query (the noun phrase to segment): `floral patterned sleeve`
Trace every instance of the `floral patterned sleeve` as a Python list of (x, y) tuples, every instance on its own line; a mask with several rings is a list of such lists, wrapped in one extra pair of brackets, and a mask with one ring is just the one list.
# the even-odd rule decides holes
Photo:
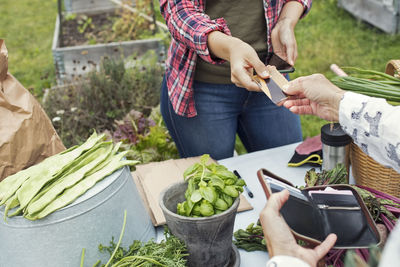
[(400, 106), (393, 106), (387, 103), (385, 99), (365, 96), (351, 92), (346, 92), (340, 103), (339, 112), (339, 121), (344, 131), (351, 136), (356, 144), (367, 154), (383, 165), (391, 167), (400, 173)]

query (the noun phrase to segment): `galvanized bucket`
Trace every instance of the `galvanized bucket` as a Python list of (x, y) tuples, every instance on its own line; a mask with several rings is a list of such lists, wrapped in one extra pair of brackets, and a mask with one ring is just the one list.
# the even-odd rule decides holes
[[(92, 266), (98, 259), (105, 263), (109, 257), (108, 253), (99, 253), (98, 244), (108, 245), (112, 238), (117, 242), (123, 224), (124, 210), (127, 210), (127, 222), (122, 242), (122, 246), (128, 247), (135, 240), (147, 241), (156, 237), (156, 233), (145, 207), (133, 181), (128, 166), (115, 172), (98, 183), (91, 189), (71, 204), (51, 214), (43, 219), (35, 221), (30, 221), (20, 216), (7, 219), (8, 221), (0, 220), (0, 267), (19, 267), (23, 266), (50, 267), (80, 266), (82, 248), (85, 248), (85, 266)], [(0, 212), (0, 219), (4, 216), (4, 207)]]

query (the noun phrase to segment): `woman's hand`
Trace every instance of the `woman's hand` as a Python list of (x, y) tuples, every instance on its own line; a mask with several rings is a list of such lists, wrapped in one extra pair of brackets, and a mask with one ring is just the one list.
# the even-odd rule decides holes
[(297, 43), (295, 38), (294, 29), (297, 22), (304, 11), (304, 8), (302, 4), (296, 1), (289, 1), (283, 6), (282, 11), (277, 22), (272, 31), (271, 35), (273, 52), (293, 66), (297, 58)]
[(338, 121), (339, 117), (339, 108), (340, 102), (344, 94), (344, 91), (332, 84), (326, 77), (321, 74), (314, 74), (312, 75), (298, 78), (292, 81), (287, 85), (283, 87), (284, 92), (290, 97), (281, 104), (292, 112), (296, 114), (307, 114), (319, 116), (320, 118), (331, 121)]
[(274, 53), (287, 62), (293, 66), (297, 58), (297, 43), (295, 38), (294, 29), (295, 24), (292, 19), (288, 18), (283, 19), (278, 21), (271, 33), (272, 44)]
[(319, 245), (313, 249), (309, 249), (298, 245), (287, 224), (279, 212), (284, 203), (289, 199), (289, 192), (285, 190), (278, 193), (275, 193), (269, 198), (265, 207), (260, 214), (260, 222), (261, 222), (270, 258), (279, 255), (284, 255), (296, 257), (306, 262), (311, 266), (316, 266), (317, 262), (332, 248), (337, 238), (335, 234), (331, 234)]
[(219, 31), (214, 31), (209, 34), (208, 39), (208, 47), (213, 55), (226, 60), (230, 62), (231, 70), (231, 80), (236, 86), (245, 88), (250, 91), (261, 91), (260, 87), (257, 84), (252, 78), (254, 71), (261, 77), (266, 80), (269, 76), (266, 66), (259, 58), (255, 50), (248, 44), (237, 38), (229, 36)]

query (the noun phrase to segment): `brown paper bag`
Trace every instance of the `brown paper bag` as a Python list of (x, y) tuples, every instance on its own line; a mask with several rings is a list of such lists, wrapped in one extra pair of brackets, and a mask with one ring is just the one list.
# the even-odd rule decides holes
[(65, 148), (61, 140), (54, 129), (50, 120), (35, 98), (8, 72), (8, 53), (5, 45), (4, 40), (0, 39), (0, 181), (10, 175), (37, 163), (48, 157), (64, 150)]

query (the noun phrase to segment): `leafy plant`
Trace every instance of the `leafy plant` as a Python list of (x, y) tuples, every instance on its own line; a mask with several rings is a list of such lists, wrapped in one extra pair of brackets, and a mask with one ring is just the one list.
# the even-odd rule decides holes
[(78, 25), (77, 30), (78, 28), (78, 32), (82, 34), (83, 33), (88, 29), (90, 28), (93, 29), (94, 27), (94, 26), (92, 22), (92, 18), (87, 16), (88, 15), (81, 15), (78, 19), (77, 21)]
[(177, 204), (177, 213), (182, 216), (201, 217), (211, 216), (215, 214), (218, 214), (230, 208), (235, 200), (243, 190), (245, 183), (243, 179), (239, 179), (236, 175), (231, 172), (224, 166), (214, 162), (207, 164), (210, 159), (209, 154), (204, 154), (201, 158), (199, 163), (196, 163), (184, 171), (184, 178), (188, 183), (188, 187), (185, 193), (185, 201)]
[[(152, 8), (151, 1), (153, 0), (135, 0), (136, 6), (135, 6), (138, 11), (134, 13), (127, 9), (122, 8), (117, 11), (119, 18), (115, 20), (115, 21), (112, 27), (113, 39), (120, 40), (132, 40), (139, 39), (141, 35), (148, 34), (155, 34), (156, 25), (139, 14), (139, 12), (144, 14), (148, 16), (153, 16), (154, 12)], [(124, 3), (129, 3), (125, 0)]]
[[(127, 213), (125, 209), (124, 216), (124, 220), (119, 239), (116, 245), (114, 242), (114, 236), (110, 242), (110, 246), (103, 246), (101, 243), (98, 248), (100, 252), (107, 252), (110, 254), (110, 258), (106, 264), (101, 264), (100, 259), (92, 266), (94, 267), (98, 266), (105, 267), (111, 266), (116, 267), (122, 267), (126, 266), (137, 267), (142, 266), (151, 267), (155, 266), (170, 267), (186, 267), (186, 261), (185, 257), (188, 256), (186, 247), (184, 243), (170, 233), (167, 227), (164, 228), (164, 235), (165, 239), (159, 243), (154, 242), (153, 240), (143, 243), (138, 240), (134, 240), (127, 250), (120, 246), (125, 229)], [(81, 267), (84, 265), (84, 253), (85, 249), (83, 249), (81, 259)]]
[[(159, 38), (165, 42), (169, 41), (169, 32), (159, 29), (156, 24), (156, 12), (154, 6), (153, 0), (135, 0), (135, 8), (137, 12), (133, 12), (125, 7), (118, 8), (114, 11), (94, 14), (84, 14), (80, 15), (72, 14), (66, 16), (63, 22), (63, 37), (65, 46), (71, 46), (83, 44), (90, 44), (116, 42), (142, 39)], [(122, 3), (129, 7), (133, 1), (127, 0)]]
[(175, 145), (165, 126), (160, 113), (159, 107), (155, 107), (152, 112), (149, 118), (146, 118), (143, 113), (133, 110), (126, 115), (123, 121), (116, 121), (116, 130), (109, 134), (115, 142), (123, 141), (119, 151), (128, 151), (127, 158), (138, 160), (143, 163), (179, 158), (179, 154)]
[(161, 85), (161, 81), (163, 69), (157, 62), (157, 57), (153, 51), (149, 51), (144, 57), (134, 60), (130, 67), (126, 68), (123, 61), (119, 61), (105, 58), (102, 62), (99, 72), (93, 71), (84, 79), (77, 80), (77, 83), (50, 90), (44, 102), (44, 107), (48, 115), (53, 120), (53, 124), (63, 141), (67, 147), (78, 144), (87, 139), (93, 129), (103, 133), (106, 130), (115, 131), (115, 126), (114, 121), (122, 119), (130, 110), (134, 109), (144, 113), (146, 115), (150, 114), (152, 108), (158, 105), (159, 101), (159, 89)]
[(235, 245), (239, 248), (241, 248), (249, 252), (252, 251), (267, 251), (266, 242), (263, 235), (263, 230), (259, 220), (258, 220), (256, 224), (252, 223), (248, 225), (246, 229), (240, 229), (235, 232), (234, 231), (234, 236), (235, 240), (233, 241)]

